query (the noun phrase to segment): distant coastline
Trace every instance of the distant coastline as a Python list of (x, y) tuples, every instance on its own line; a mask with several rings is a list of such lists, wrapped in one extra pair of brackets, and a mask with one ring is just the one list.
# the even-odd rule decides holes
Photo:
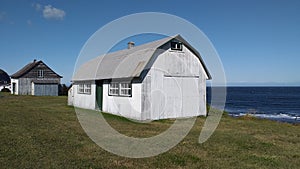
[[(259, 118), (269, 119), (283, 122), (294, 123), (300, 123), (300, 86), (228, 86), (227, 89), (227, 95), (225, 107), (225, 110), (230, 116), (237, 117), (248, 115)], [(209, 105), (211, 102), (211, 89), (216, 87), (207, 87), (207, 100)]]

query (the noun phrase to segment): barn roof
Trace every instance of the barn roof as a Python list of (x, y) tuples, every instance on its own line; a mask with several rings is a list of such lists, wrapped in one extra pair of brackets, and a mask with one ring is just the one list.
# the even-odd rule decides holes
[[(22, 68), (18, 71), (10, 76), (12, 77), (10, 78), (19, 78), (26, 74), (34, 68), (41, 63), (42, 63), (46, 66), (51, 70), (54, 72), (50, 67), (49, 67), (42, 61), (41, 60), (39, 61), (34, 60), (34, 61), (29, 63)], [(63, 77), (57, 74), (61, 79)]]
[(208, 71), (199, 53), (186, 41), (179, 35), (177, 35), (172, 37), (168, 37), (155, 41), (141, 45), (133, 47), (129, 49), (126, 49), (114, 52), (99, 56), (83, 64), (77, 71), (73, 77), (72, 81), (100, 80), (106, 79), (123, 78), (129, 78), (140, 77), (142, 71), (146, 69), (146, 66), (158, 48), (162, 46), (171, 40), (176, 39), (180, 41), (186, 45), (199, 59), (206, 73), (208, 78), (211, 79), (211, 76)]

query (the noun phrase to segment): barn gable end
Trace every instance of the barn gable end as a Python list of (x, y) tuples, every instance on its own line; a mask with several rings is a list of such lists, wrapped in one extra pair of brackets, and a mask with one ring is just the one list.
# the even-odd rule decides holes
[(56, 73), (42, 61), (38, 61), (34, 60), (34, 61), (28, 64), (18, 71), (12, 75), (11, 74), (12, 81), (11, 86), (12, 90), (12, 94), (23, 95), (37, 95), (41, 96), (44, 95), (57, 96), (58, 94), (58, 86), (60, 83), (60, 79), (63, 77)]

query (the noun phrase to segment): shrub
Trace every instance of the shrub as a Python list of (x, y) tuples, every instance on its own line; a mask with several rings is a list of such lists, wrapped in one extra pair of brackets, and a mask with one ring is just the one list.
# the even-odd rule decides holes
[(8, 88), (4, 88), (0, 91), (3, 92), (11, 92)]

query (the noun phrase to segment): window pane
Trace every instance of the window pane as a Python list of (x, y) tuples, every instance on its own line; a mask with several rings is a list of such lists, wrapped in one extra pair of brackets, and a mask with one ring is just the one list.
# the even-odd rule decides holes
[(86, 94), (90, 94), (91, 92), (91, 84), (84, 84), (84, 93)]
[(79, 84), (78, 91), (78, 93), (84, 93), (84, 88), (83, 84)]
[(119, 83), (113, 82), (112, 81), (109, 85), (109, 95), (118, 95), (119, 93)]

